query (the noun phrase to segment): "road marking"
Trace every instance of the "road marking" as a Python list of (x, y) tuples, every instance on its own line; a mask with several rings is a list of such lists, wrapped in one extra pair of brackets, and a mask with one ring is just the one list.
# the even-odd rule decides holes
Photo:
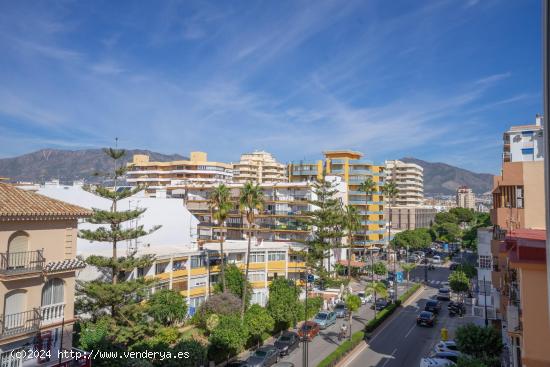
[(409, 330), (405, 336), (405, 338), (407, 338), (415, 327), (416, 325), (413, 324), (411, 328)]
[(347, 366), (350, 365), (353, 361), (358, 356), (362, 353), (364, 349), (368, 348), (369, 345), (367, 343), (363, 343), (363, 344), (359, 349), (359, 350), (352, 352), (354, 353), (349, 359), (344, 362), (346, 364), (343, 366)]
[[(384, 367), (391, 359), (395, 359), (393, 358), (388, 358), (382, 365), (381, 367)], [(395, 348), (390, 355), (390, 357), (394, 357), (394, 353), (396, 353), (397, 349), (398, 348)]]

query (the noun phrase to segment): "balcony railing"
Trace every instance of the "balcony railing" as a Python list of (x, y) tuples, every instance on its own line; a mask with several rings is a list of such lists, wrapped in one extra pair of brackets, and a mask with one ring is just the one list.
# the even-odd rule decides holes
[(5, 338), (22, 334), (30, 333), (39, 330), (41, 318), (40, 310), (36, 307), (35, 309), (18, 313), (5, 315), (0, 315), (0, 338)]
[(17, 252), (0, 253), (0, 274), (10, 275), (15, 274), (33, 272), (40, 272), (43, 268), (45, 263), (45, 259), (43, 255), (43, 250), (35, 250), (37, 251)]
[(59, 304), (54, 304), (41, 307), (42, 325), (47, 324), (62, 320), (64, 315), (65, 303), (57, 303)]

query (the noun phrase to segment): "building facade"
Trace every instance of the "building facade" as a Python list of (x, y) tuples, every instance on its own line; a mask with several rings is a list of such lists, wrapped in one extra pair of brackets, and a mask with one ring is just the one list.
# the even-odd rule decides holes
[[(0, 299), (0, 366), (56, 366), (61, 362), (67, 362), (69, 358), (59, 358), (58, 351), (72, 350), (72, 330), (75, 319), (74, 310), (75, 272), (86, 265), (77, 258), (76, 242), (79, 218), (91, 215), (89, 210), (17, 188), (7, 184), (0, 183)], [(23, 360), (22, 356), (12, 352), (31, 349), (42, 350), (43, 354)]]
[[(370, 161), (362, 159), (363, 153), (346, 150), (341, 151), (330, 151), (324, 152), (324, 159), (316, 162), (302, 162), (289, 164), (288, 169), (289, 180), (293, 182), (302, 181), (311, 181), (322, 178), (326, 174), (340, 177), (347, 187), (347, 204), (357, 207), (362, 219), (363, 228), (354, 235), (354, 246), (359, 247), (371, 246), (375, 245), (383, 246), (387, 243), (386, 228), (386, 223), (384, 215), (384, 198), (381, 191), (381, 187), (384, 183), (385, 167), (381, 165), (377, 165)], [(360, 184), (370, 178), (376, 183), (375, 191), (367, 195), (359, 189)]]
[(513, 126), (503, 134), (503, 162), (516, 162), (539, 161), (544, 159), (543, 117), (540, 115), (536, 115), (535, 120), (535, 124), (527, 125), (521, 125)]
[[(399, 230), (413, 230), (419, 228), (430, 228), (434, 222), (437, 211), (434, 207), (428, 206), (415, 205), (415, 206), (392, 206), (391, 221), (392, 229)], [(385, 208), (385, 218), (390, 221), (389, 210)]]
[(413, 206), (422, 205), (424, 188), (423, 183), (423, 168), (417, 164), (411, 163), (407, 163), (397, 160), (390, 160), (385, 162), (385, 166), (386, 180), (394, 183), (398, 190), (398, 194), (395, 200), (395, 204), (401, 206)]
[(168, 162), (159, 162), (149, 161), (149, 156), (145, 155), (134, 155), (131, 163), (128, 163), (127, 182), (132, 185), (146, 185), (148, 193), (152, 194), (158, 191), (163, 192), (169, 186), (192, 183), (205, 184), (224, 182), (230, 182), (233, 176), (231, 164), (216, 162), (210, 162), (207, 158), (207, 153), (201, 152), (191, 152), (189, 160), (174, 161)]
[(472, 189), (466, 186), (461, 186), (457, 188), (456, 199), (456, 206), (461, 208), (465, 208), (475, 210), (476, 206), (475, 195), (472, 190)]
[(250, 181), (256, 183), (264, 183), (287, 182), (286, 169), (286, 165), (279, 163), (275, 159), (270, 153), (263, 151), (254, 151), (256, 152), (242, 154), (240, 158), (240, 163), (233, 163), (233, 182), (242, 183)]

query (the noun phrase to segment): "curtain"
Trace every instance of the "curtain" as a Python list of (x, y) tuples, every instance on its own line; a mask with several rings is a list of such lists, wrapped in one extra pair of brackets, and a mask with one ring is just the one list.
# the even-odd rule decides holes
[(64, 284), (62, 280), (58, 278), (51, 279), (44, 285), (42, 293), (42, 306), (45, 306), (54, 304), (63, 303), (64, 301)]

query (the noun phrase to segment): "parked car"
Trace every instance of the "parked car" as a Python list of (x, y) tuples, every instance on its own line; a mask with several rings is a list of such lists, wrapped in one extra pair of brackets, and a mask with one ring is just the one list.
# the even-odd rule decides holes
[(457, 270), (459, 266), (459, 264), (454, 262), (450, 264), (449, 269), (452, 271)]
[(442, 260), (440, 256), (438, 255), (434, 255), (431, 259), (431, 263), (434, 264), (441, 264), (442, 262)]
[(226, 367), (245, 367), (247, 365), (246, 361), (239, 360), (235, 360), (226, 365)]
[(371, 302), (373, 297), (372, 294), (367, 294), (364, 292), (358, 292), (357, 294), (358, 296), (361, 300), (361, 304), (363, 305), (369, 302)]
[(293, 363), (284, 361), (285, 362), (279, 362), (272, 366), (275, 367), (294, 367), (295, 365)]
[(320, 329), (324, 329), (336, 323), (336, 315), (334, 312), (326, 311), (321, 311), (314, 317), (313, 321), (317, 323), (319, 325)]
[(418, 258), (423, 259), (425, 257), (425, 253), (422, 251), (416, 251), (412, 253), (414, 254), (413, 255), (417, 256)]
[(273, 346), (263, 346), (259, 348), (247, 359), (246, 364), (247, 367), (269, 367), (278, 362), (279, 358), (279, 351)]
[(439, 312), (441, 309), (441, 304), (439, 301), (435, 300), (428, 300), (426, 303), (424, 310), (427, 311), (437, 314), (439, 314)]
[(278, 350), (281, 356), (290, 354), (294, 350), (299, 347), (299, 337), (297, 333), (293, 332), (285, 332), (275, 341), (274, 345)]
[(448, 340), (446, 341), (441, 341), (435, 345), (434, 350), (434, 352), (457, 352), (458, 350), (456, 343), (454, 340)]
[(454, 366), (457, 365), (453, 362), (447, 359), (437, 358), (422, 358), (420, 362), (420, 367), (443, 367)]
[(417, 317), (417, 325), (422, 326), (424, 326), (433, 327), (435, 323), (435, 314), (431, 312), (427, 311), (422, 311)]
[(422, 259), (418, 256), (414, 255), (409, 255), (407, 259), (407, 262), (414, 263), (415, 263), (421, 260)]
[(450, 289), (446, 287), (441, 287), (443, 288), (439, 288), (437, 295), (437, 299), (440, 300), (450, 300), (451, 296), (451, 294)]
[(319, 332), (320, 330), (319, 325), (315, 322), (311, 321), (307, 321), (303, 323), (298, 332), (299, 337), (302, 339), (307, 339), (311, 341)]
[(454, 351), (446, 351), (444, 352), (436, 352), (431, 355), (432, 358), (445, 359), (455, 363), (457, 363), (460, 356), (461, 356), (460, 352)]
[(335, 312), (337, 318), (343, 318), (347, 316), (348, 315), (348, 311), (347, 308), (344, 303), (339, 303), (335, 306), (334, 310), (334, 314)]
[(379, 311), (387, 307), (391, 302), (388, 300), (384, 298), (378, 298), (375, 303), (371, 307), (371, 309), (375, 309), (378, 311)]

